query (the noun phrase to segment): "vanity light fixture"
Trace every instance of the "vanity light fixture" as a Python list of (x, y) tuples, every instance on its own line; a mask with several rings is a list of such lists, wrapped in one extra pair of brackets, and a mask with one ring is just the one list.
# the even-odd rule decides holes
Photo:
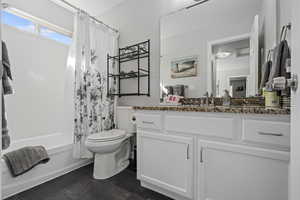
[(224, 59), (232, 55), (232, 52), (222, 51), (220, 53), (219, 51), (216, 55), (216, 57), (220, 59)]

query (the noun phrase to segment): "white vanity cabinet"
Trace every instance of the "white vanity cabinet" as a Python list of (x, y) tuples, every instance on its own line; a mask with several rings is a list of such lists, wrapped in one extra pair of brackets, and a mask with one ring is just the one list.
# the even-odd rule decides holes
[(237, 145), (214, 142), (209, 142), (200, 140), (198, 145), (200, 157), (198, 167), (198, 186), (200, 187), (198, 191), (198, 200), (280, 200), (287, 199), (288, 195), (288, 169), (289, 157), (287, 152), (276, 151)]
[(192, 198), (193, 174), (193, 138), (189, 137), (185, 137), (162, 135), (155, 134), (151, 132), (144, 131), (141, 132), (139, 137), (140, 153), (140, 176), (141, 180), (175, 193), (187, 197)]
[(174, 199), (181, 200), (278, 200), (288, 199), (289, 133), (289, 126), (290, 120), (288, 115), (263, 115), (190, 112), (152, 111), (137, 110), (135, 115), (137, 119), (137, 150), (138, 178), (143, 186), (164, 194)]

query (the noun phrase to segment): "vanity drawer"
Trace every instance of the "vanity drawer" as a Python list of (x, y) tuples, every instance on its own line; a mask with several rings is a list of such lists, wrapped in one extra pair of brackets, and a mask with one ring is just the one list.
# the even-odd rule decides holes
[(205, 116), (166, 116), (165, 126), (167, 131), (178, 132), (188, 133), (206, 136), (211, 137), (216, 137), (228, 139), (233, 139), (234, 135), (234, 121), (233, 117), (225, 117)]
[(243, 140), (247, 142), (260, 143), (274, 145), (278, 146), (289, 147), (290, 145), (290, 123), (286, 122), (272, 121), (266, 121), (262, 120), (260, 121), (256, 120), (252, 120), (246, 119), (248, 120), (243, 120)]
[(152, 129), (161, 130), (162, 128), (162, 116), (158, 114), (138, 114), (136, 115), (137, 121), (137, 127), (139, 128)]

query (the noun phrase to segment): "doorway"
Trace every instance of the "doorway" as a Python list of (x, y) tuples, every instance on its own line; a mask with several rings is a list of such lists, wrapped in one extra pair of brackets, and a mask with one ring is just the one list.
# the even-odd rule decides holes
[(247, 85), (247, 77), (230, 77), (229, 80), (230, 89), (230, 93), (231, 97), (236, 98), (246, 98), (247, 96), (247, 89), (246, 91)]

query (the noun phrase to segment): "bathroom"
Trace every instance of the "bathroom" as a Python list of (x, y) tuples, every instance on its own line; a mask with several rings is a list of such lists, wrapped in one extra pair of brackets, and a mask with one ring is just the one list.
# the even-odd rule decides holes
[(300, 71), (296, 66), (300, 64), (300, 18), (298, 10), (300, 4), (297, 0), (90, 0), (1, 0), (1, 10), (2, 70), (2, 122), (1, 199), (14, 200), (71, 200), (75, 199), (102, 200), (163, 200), (167, 199), (188, 200), (298, 200), (300, 196), (300, 142), (299, 129), (300, 97), (297, 88), (297, 75)]

